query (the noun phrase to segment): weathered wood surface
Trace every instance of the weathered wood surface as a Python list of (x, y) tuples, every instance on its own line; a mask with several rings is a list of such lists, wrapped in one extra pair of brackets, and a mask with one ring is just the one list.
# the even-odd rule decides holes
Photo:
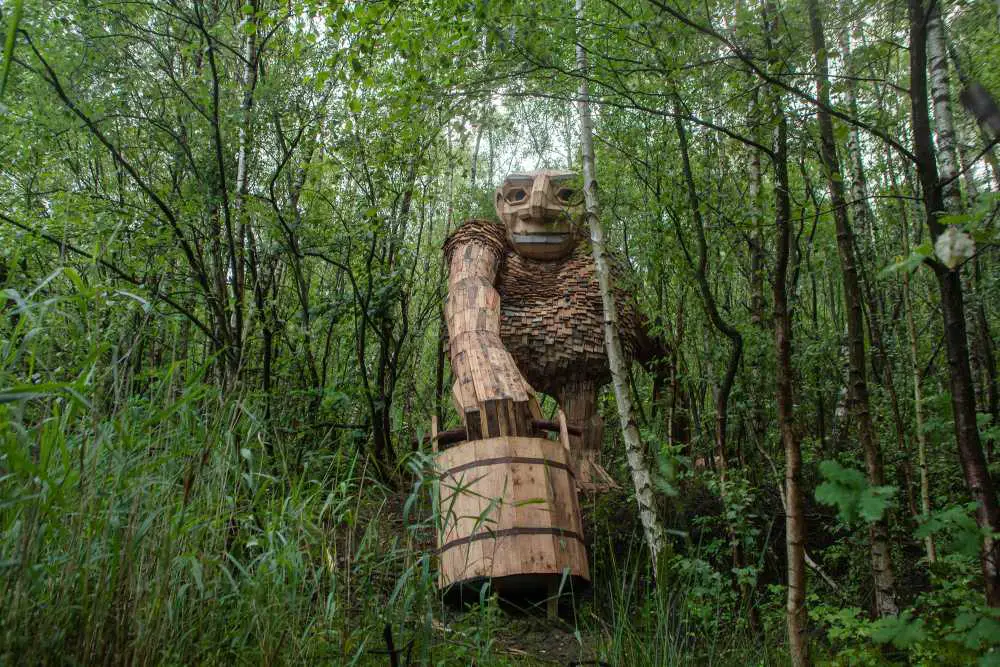
[[(618, 486), (599, 463), (603, 424), (597, 409), (598, 388), (610, 379), (603, 334), (603, 306), (588, 243), (580, 239), (564, 257), (544, 260), (525, 258), (512, 247), (504, 225), (486, 220), (470, 220), (453, 233), (443, 246), (449, 268), (449, 298), (445, 308), (451, 360), (456, 380), (452, 393), (471, 440), (505, 435), (532, 436), (537, 432), (532, 423), (542, 418), (533, 394), (534, 387), (555, 397), (581, 433), (572, 433), (570, 444), (580, 489), (603, 491)], [(632, 299), (622, 291), (617, 298), (622, 345), (627, 356), (634, 353), (642, 328)]]
[[(538, 438), (500, 437), (467, 442), (440, 453), (437, 460), (442, 473), (440, 488), (441, 528), (438, 535), (439, 585), (443, 588), (459, 583), (488, 578), (538, 576), (538, 585), (544, 589), (550, 577), (563, 577), (563, 572), (589, 580), (589, 572), (573, 472), (564, 443)], [(495, 581), (494, 585), (502, 589), (503, 581)]]
[(463, 243), (459, 251), (446, 252), (449, 269), (449, 296), (445, 309), (452, 367), (456, 379), (453, 388), (453, 398), (467, 428), (469, 439), (507, 435), (532, 435), (531, 421), (542, 417), (532, 390), (500, 338), (500, 297), (494, 285), (503, 250), (503, 239), (482, 237)]
[[(567, 381), (590, 381), (599, 387), (610, 380), (603, 336), (603, 307), (588, 242), (581, 240), (569, 255), (559, 260), (545, 261), (528, 259), (519, 255), (507, 244), (503, 224), (478, 219), (467, 221), (450, 236), (444, 247), (449, 267), (449, 305), (462, 316), (447, 321), (452, 359), (461, 353), (460, 366), (465, 369), (466, 357), (475, 353), (465, 351), (466, 341), (459, 338), (472, 328), (469, 319), (498, 334), (498, 344), (511, 356), (529, 386), (556, 397)], [(619, 322), (626, 354), (631, 355), (636, 346), (640, 323), (631, 298), (621, 291), (618, 295)], [(478, 289), (474, 298), (469, 296), (468, 274), (485, 279), (494, 278), (497, 303), (480, 297)], [(486, 263), (486, 252), (491, 258), (489, 271), (479, 265)], [(486, 378), (492, 379), (492, 372), (487, 371)], [(478, 359), (494, 358), (476, 355)]]
[[(459, 443), (467, 440), (467, 430), (463, 427), (438, 432), (436, 425), (436, 417), (432, 417), (432, 430), (431, 435), (432, 451), (437, 454), (438, 446)], [(560, 425), (557, 421), (541, 420), (532, 420), (531, 425), (537, 431), (559, 433)], [(582, 427), (567, 424), (567, 434), (580, 437), (583, 433)], [(414, 444), (419, 444), (420, 440), (414, 440)]]

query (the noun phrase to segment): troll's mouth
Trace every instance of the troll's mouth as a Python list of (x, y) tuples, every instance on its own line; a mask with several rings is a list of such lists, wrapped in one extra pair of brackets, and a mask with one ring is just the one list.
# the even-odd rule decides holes
[(565, 243), (570, 237), (570, 233), (542, 233), (538, 234), (513, 234), (512, 237), (513, 242), (519, 244), (546, 245), (560, 245)]

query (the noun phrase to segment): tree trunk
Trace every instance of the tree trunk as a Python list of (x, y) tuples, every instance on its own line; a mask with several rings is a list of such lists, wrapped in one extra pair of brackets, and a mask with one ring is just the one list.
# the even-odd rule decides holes
[(582, 31), (584, 19), (584, 0), (576, 0), (576, 13), (578, 34), (576, 55), (578, 71), (581, 75), (578, 106), (581, 122), (581, 139), (586, 217), (589, 225), (596, 274), (601, 292), (605, 321), (605, 343), (626, 451), (646, 541), (651, 553), (655, 573), (658, 569), (659, 556), (665, 544), (665, 534), (656, 509), (651, 476), (644, 455), (644, 450), (634, 418), (625, 365), (617, 324), (617, 312), (611, 287), (611, 278), (599, 216), (599, 210), (588, 86), (586, 77), (587, 67), (586, 51), (582, 42)]
[[(791, 206), (789, 186), (787, 120), (781, 93), (773, 88), (767, 88), (776, 125), (772, 158), (774, 166), (775, 222), (776, 239), (773, 289), (775, 366), (775, 391), (779, 433), (785, 456), (785, 533), (787, 567), (786, 618), (791, 662), (794, 667), (805, 667), (812, 664), (809, 652), (807, 629), (805, 558), (806, 528), (803, 496), (800, 483), (802, 462), (801, 445), (794, 421), (794, 405), (792, 359), (792, 321), (789, 310), (788, 293), (788, 270), (792, 249)], [(778, 11), (772, 0), (766, 0), (762, 8), (765, 47), (768, 53), (778, 53), (772, 36), (777, 32)], [(773, 56), (769, 65), (774, 66), (777, 58)]]
[[(837, 398), (832, 414), (828, 451), (829, 455), (835, 455), (846, 450), (849, 445), (849, 422), (848, 418), (850, 405), (849, 395), (850, 389), (849, 346), (845, 341), (839, 348), (837, 360), (837, 369), (840, 373), (841, 383), (836, 394)], [(849, 337), (845, 334), (845, 338)]]
[[(1000, 509), (981, 445), (977, 425), (964, 308), (963, 291), (959, 272), (936, 261), (930, 260), (939, 288), (944, 326), (953, 414), (959, 456), (969, 493), (976, 504), (976, 519), (981, 530), (988, 531), (980, 557), (987, 603), (995, 607), (1000, 606), (1000, 542), (992, 538), (992, 534), (1000, 532)], [(938, 218), (945, 205), (932, 142), (927, 99), (927, 42), (925, 14), (922, 0), (909, 0), (908, 7), (910, 26), (910, 89), (913, 143), (927, 224), (931, 237), (935, 241), (944, 230)]]
[[(910, 275), (908, 271), (903, 277), (903, 296), (909, 346), (909, 352), (914, 398), (921, 509), (923, 517), (929, 516), (931, 509), (929, 471), (927, 460), (927, 440), (924, 428), (925, 418), (923, 405), (922, 384), (923, 379), (919, 361), (917, 332), (914, 320)], [(904, 256), (910, 256), (910, 226), (907, 213), (907, 204), (899, 200), (899, 212), (902, 223), (902, 235), (904, 243)], [(890, 161), (888, 167), (889, 182), (892, 194), (898, 196), (900, 192), (896, 172)], [(936, 562), (936, 546), (933, 536), (929, 535), (925, 540), (925, 547), (929, 562)]]
[(931, 2), (926, 22), (926, 43), (927, 63), (930, 74), (930, 90), (932, 100), (938, 164), (938, 177), (941, 184), (941, 197), (948, 213), (958, 213), (961, 209), (961, 196), (958, 178), (960, 171), (951, 103), (948, 59), (943, 26), (939, 10), (940, 2)]
[[(825, 38), (817, 0), (807, 0), (816, 69), (817, 98), (820, 103), (817, 112), (821, 141), (820, 152), (827, 178), (836, 230), (839, 257), (842, 269), (848, 333), (849, 385), (849, 404), (864, 455), (869, 484), (882, 487), (885, 483), (881, 451), (875, 439), (875, 430), (871, 414), (865, 362), (865, 337), (863, 317), (863, 301), (856, 263), (853, 232), (847, 214), (847, 208), (831, 116), (825, 109), (830, 106), (829, 81)], [(884, 517), (869, 526), (871, 561), (875, 587), (875, 610), (878, 617), (897, 615), (899, 611), (896, 599), (895, 584), (890, 552), (888, 519)]]
[[(855, 124), (848, 125), (847, 153), (848, 171), (851, 175), (850, 184), (855, 227), (862, 235), (866, 234), (871, 245), (869, 250), (874, 253), (876, 249), (872, 211), (869, 205), (859, 129)], [(846, 27), (840, 32), (841, 54), (847, 76), (844, 83), (845, 89), (844, 101), (848, 111), (852, 117), (859, 117), (857, 106), (855, 81), (851, 77), (855, 75), (851, 60), (851, 51), (849, 31)]]
[(776, 398), (780, 435), (785, 455), (786, 543), (787, 561), (787, 598), (786, 605), (789, 647), (793, 665), (800, 667), (810, 664), (806, 630), (807, 618), (805, 603), (805, 561), (804, 557), (806, 533), (802, 491), (800, 485), (802, 460), (800, 444), (794, 422), (791, 350), (792, 323), (788, 307), (786, 282), (791, 244), (791, 217), (788, 187), (787, 156), (787, 125), (782, 109), (777, 132), (776, 169), (777, 173), (776, 202), (777, 254), (773, 294), (775, 329), (776, 371)]
[[(918, 463), (920, 474), (921, 509), (924, 517), (929, 517), (931, 510), (929, 483), (929, 474), (927, 460), (927, 439), (924, 430), (925, 422), (923, 408), (923, 401), (921, 384), (922, 380), (918, 357), (917, 334), (912, 310), (913, 306), (910, 296), (910, 282), (908, 274), (904, 274), (904, 296), (913, 380), (915, 413), (918, 448)], [(925, 539), (925, 545), (928, 561), (932, 563), (936, 562), (936, 548), (933, 535), (928, 535)]]
[[(854, 228), (860, 234), (868, 237), (870, 244), (866, 252), (857, 250), (862, 244), (855, 244), (856, 253), (859, 257), (859, 277), (868, 308), (868, 326), (872, 347), (871, 353), (873, 380), (879, 381), (889, 394), (891, 411), (900, 457), (900, 466), (906, 490), (906, 499), (911, 515), (916, 517), (917, 513), (913, 492), (911, 457), (907, 443), (905, 426), (893, 377), (893, 365), (889, 355), (883, 323), (887, 321), (884, 312), (884, 303), (899, 301), (891, 294), (887, 297), (873, 288), (871, 278), (865, 272), (866, 257), (871, 262), (877, 255), (874, 215), (870, 203), (859, 128), (852, 124), (848, 128), (847, 154), (845, 160), (850, 177), (851, 209), (853, 213)], [(852, 117), (858, 117), (855, 80), (851, 77), (857, 75), (851, 59), (851, 45), (849, 32), (846, 28), (840, 32), (841, 52), (847, 77), (844, 82), (845, 94), (845, 106)]]
[[(731, 350), (722, 382), (715, 394), (716, 421), (715, 425), (716, 461), (719, 471), (721, 500), (727, 517), (729, 513), (727, 482), (728, 470), (727, 435), (729, 400), (742, 357), (743, 339), (739, 331), (722, 317), (708, 281), (708, 249), (701, 212), (701, 204), (697, 193), (690, 161), (687, 136), (680, 112), (680, 105), (675, 103), (675, 123), (681, 154), (681, 161), (696, 234), (698, 255), (693, 267), (696, 279), (706, 312), (714, 327), (731, 341)], [(734, 571), (743, 570), (746, 566), (742, 543), (731, 521), (726, 519)], [(759, 620), (752, 602), (752, 591), (748, 584), (744, 583), (738, 586), (749, 614), (751, 627), (759, 628)]]
[[(765, 305), (764, 292), (765, 270), (765, 251), (762, 236), (762, 212), (761, 207), (762, 177), (761, 158), (759, 150), (752, 150), (749, 169), (749, 181), (751, 217), (751, 229), (748, 243), (750, 256), (750, 315), (752, 324), (762, 329), (765, 325)], [(759, 109), (758, 100), (755, 99), (754, 106)]]
[[(993, 345), (993, 338), (989, 327), (981, 284), (980, 269), (981, 259), (978, 257), (974, 260), (977, 286), (980, 290), (973, 306), (975, 311), (974, 315), (977, 344), (979, 351), (979, 364), (982, 368), (985, 399), (985, 406), (991, 417), (991, 426), (1000, 425), (1000, 387), (998, 383), (996, 361)], [(988, 461), (992, 461), (995, 457), (995, 441), (990, 439), (985, 442), (985, 453)]]
[[(258, 77), (258, 64), (257, 31), (254, 30), (245, 35), (243, 49), (243, 70), (241, 78), (242, 94), (240, 106), (240, 122), (238, 130), (238, 142), (236, 176), (236, 185), (233, 203), (233, 210), (238, 229), (234, 252), (235, 262), (232, 268), (233, 276), (233, 295), (236, 306), (236, 318), (241, 321), (243, 317), (242, 308), (245, 280), (247, 240), (251, 233), (249, 219), (244, 206), (249, 189), (250, 172), (249, 166), (251, 134), (253, 119), (254, 94)], [(253, 23), (256, 19), (257, 2), (250, 3), (254, 10), (246, 20)], [(264, 317), (264, 313), (259, 313), (259, 317)], [(242, 331), (241, 325), (237, 330)]]

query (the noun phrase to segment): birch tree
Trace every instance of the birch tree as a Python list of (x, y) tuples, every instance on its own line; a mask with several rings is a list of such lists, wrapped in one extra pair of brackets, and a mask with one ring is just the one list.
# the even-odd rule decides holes
[[(848, 211), (832, 119), (826, 110), (830, 105), (829, 80), (826, 43), (817, 0), (807, 0), (816, 69), (815, 79), (819, 106), (817, 112), (820, 134), (820, 155), (826, 174), (836, 228), (837, 244), (843, 278), (843, 290), (847, 313), (849, 374), (848, 392), (850, 409), (855, 421), (870, 484), (877, 487), (885, 484), (881, 450), (877, 442), (870, 406), (865, 359), (865, 346), (863, 322), (863, 302), (855, 252), (854, 234), (848, 216)], [(899, 611), (896, 601), (895, 583), (888, 537), (888, 520), (884, 517), (871, 523), (869, 530), (871, 562), (875, 586), (875, 607), (878, 616), (895, 616)]]
[[(928, 259), (938, 285), (944, 326), (955, 433), (959, 457), (968, 490), (976, 505), (976, 520), (983, 533), (983, 544), (980, 558), (987, 601), (991, 606), (1000, 606), (1000, 542), (992, 536), (1000, 531), (1000, 508), (981, 444), (975, 411), (975, 399), (970, 365), (963, 290), (959, 271), (961, 262), (952, 267), (942, 261)], [(932, 137), (928, 107), (928, 57), (927, 12), (933, 5), (928, 6), (921, 0), (909, 0), (908, 13), (910, 28), (910, 91), (913, 150), (921, 189), (925, 220), (932, 239), (936, 242), (947, 232), (940, 219), (945, 208), (944, 193), (945, 180), (939, 175)]]
[(652, 479), (645, 459), (644, 448), (635, 419), (631, 396), (629, 390), (626, 364), (619, 336), (615, 303), (603, 231), (600, 221), (593, 141), (593, 128), (587, 79), (587, 54), (583, 42), (584, 0), (576, 0), (577, 35), (576, 62), (580, 75), (578, 106), (580, 123), (585, 203), (585, 216), (589, 226), (592, 249), (605, 317), (605, 342), (627, 458), (646, 541), (651, 553), (655, 571), (665, 543), (665, 533), (657, 511)]

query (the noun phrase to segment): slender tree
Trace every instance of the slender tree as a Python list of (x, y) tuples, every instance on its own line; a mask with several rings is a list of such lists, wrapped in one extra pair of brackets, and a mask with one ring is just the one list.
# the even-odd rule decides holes
[(580, 76), (579, 98), (577, 104), (580, 118), (585, 206), (597, 276), (605, 315), (605, 342), (627, 457), (644, 532), (656, 572), (660, 554), (665, 545), (665, 534), (657, 511), (651, 476), (645, 458), (644, 449), (634, 416), (626, 366), (618, 331), (616, 308), (611, 283), (611, 276), (600, 219), (593, 142), (593, 125), (591, 116), (587, 78), (587, 52), (583, 44), (584, 0), (576, 0), (577, 35), (576, 60)]
[[(687, 133), (681, 118), (679, 102), (675, 101), (675, 123), (680, 151), (682, 168), (697, 241), (697, 258), (685, 256), (693, 271), (705, 310), (712, 325), (730, 341), (731, 347), (722, 381), (715, 392), (715, 459), (721, 486), (721, 495), (726, 514), (726, 520), (734, 571), (739, 571), (746, 567), (743, 545), (729, 516), (728, 504), (729, 458), (727, 443), (730, 398), (742, 358), (743, 350), (743, 339), (740, 331), (722, 316), (708, 280), (708, 246), (702, 214), (702, 205), (698, 195), (691, 164)], [(739, 587), (744, 601), (748, 608), (752, 625), (756, 627), (760, 624), (755, 609), (751, 603), (751, 589), (747, 583), (741, 583)]]
[[(772, 297), (773, 302), (776, 400), (779, 433), (785, 456), (785, 531), (787, 568), (786, 617), (791, 662), (796, 667), (811, 665), (807, 631), (805, 560), (806, 530), (803, 494), (801, 486), (802, 455), (800, 438), (795, 422), (792, 359), (792, 322), (788, 294), (788, 272), (792, 247), (792, 221), (788, 163), (788, 127), (782, 92), (769, 87), (771, 108), (776, 121), (773, 148), (776, 251)], [(774, 53), (778, 16), (776, 7), (768, 0), (763, 7), (765, 45), (769, 52)]]
[[(869, 401), (869, 393), (867, 381), (863, 315), (863, 300), (858, 272), (853, 231), (848, 218), (848, 210), (831, 116), (826, 110), (830, 105), (829, 80), (826, 43), (817, 0), (807, 0), (816, 70), (815, 78), (819, 105), (817, 112), (820, 134), (820, 154), (826, 175), (831, 198), (841, 267), (847, 318), (850, 410), (855, 421), (870, 484), (881, 487), (885, 482), (881, 450), (876, 439)], [(899, 611), (896, 599), (895, 582), (889, 546), (887, 518), (883, 517), (869, 525), (869, 537), (875, 588), (875, 609), (878, 617), (896, 615)]]
[[(961, 263), (953, 267), (936, 260), (928, 260), (938, 284), (944, 327), (952, 405), (959, 458), (970, 495), (975, 502), (977, 523), (984, 533), (982, 550), (980, 558), (987, 602), (992, 606), (1000, 606), (1000, 542), (992, 537), (1000, 531), (1000, 508), (981, 444), (976, 418), (975, 397), (970, 366), (962, 284), (960, 275)], [(920, 185), (926, 223), (932, 239), (936, 242), (946, 230), (938, 218), (946, 207), (943, 194), (944, 181), (939, 174), (932, 140), (928, 104), (927, 65), (927, 10), (922, 0), (909, 0), (908, 9), (910, 42), (909, 46), (911, 115), (913, 148)]]

